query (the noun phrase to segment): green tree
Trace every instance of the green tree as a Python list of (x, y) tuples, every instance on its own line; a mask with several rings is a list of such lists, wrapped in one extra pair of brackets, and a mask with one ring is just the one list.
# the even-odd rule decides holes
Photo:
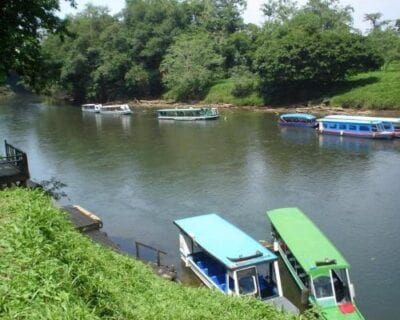
[(208, 34), (203, 33), (201, 34), (193, 34), (183, 35), (177, 38), (173, 45), (169, 48), (165, 57), (161, 65), (161, 72), (163, 76), (163, 81), (169, 91), (169, 96), (177, 100), (196, 99), (200, 99), (212, 82), (221, 76), (220, 68), (223, 63), (223, 59), (216, 51)]
[[(40, 42), (44, 34), (49, 33), (54, 33), (65, 30), (65, 25), (63, 20), (55, 15), (59, 8), (59, 0), (16, 1), (0, 1), (0, 73), (5, 73), (12, 69), (16, 69), (21, 72), (28, 73), (32, 73), (31, 70), (40, 56)], [(75, 6), (75, 0), (65, 0)]]
[(258, 40), (258, 47), (255, 59), (255, 64), (261, 79), (264, 92), (269, 99), (280, 99), (287, 97), (298, 98), (320, 88), (324, 88), (333, 83), (344, 79), (347, 75), (378, 68), (383, 62), (369, 41), (363, 36), (351, 31), (351, 8), (342, 8), (337, 6), (337, 1), (332, 0), (326, 1), (310, 0), (303, 8), (299, 9), (293, 17), (280, 25), (271, 26), (267, 25)]

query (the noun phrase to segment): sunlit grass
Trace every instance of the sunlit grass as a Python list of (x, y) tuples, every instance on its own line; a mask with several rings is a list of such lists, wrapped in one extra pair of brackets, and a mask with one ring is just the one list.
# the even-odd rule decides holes
[(0, 319), (275, 319), (275, 320), (296, 318), (280, 312), (272, 307), (252, 298), (231, 298), (212, 290), (190, 288), (163, 280), (154, 274), (149, 267), (140, 262), (102, 247), (76, 232), (64, 214), (53, 206), (50, 199), (40, 191), (31, 191), (19, 189), (0, 191)]
[[(364, 73), (354, 76), (350, 78), (347, 86), (351, 88), (348, 91), (338, 94), (332, 96), (331, 101), (332, 105), (339, 105), (344, 107), (359, 108), (374, 109), (378, 110), (385, 109), (400, 109), (400, 69), (394, 70), (392, 69), (387, 71), (380, 71)], [(351, 87), (352, 82), (367, 80), (372, 79), (374, 80), (364, 85)]]
[(204, 103), (217, 103), (232, 104), (236, 106), (260, 106), (264, 105), (263, 99), (257, 92), (253, 92), (245, 97), (236, 97), (232, 95), (232, 90), (234, 85), (231, 80), (222, 80), (211, 87), (209, 91), (204, 100)]

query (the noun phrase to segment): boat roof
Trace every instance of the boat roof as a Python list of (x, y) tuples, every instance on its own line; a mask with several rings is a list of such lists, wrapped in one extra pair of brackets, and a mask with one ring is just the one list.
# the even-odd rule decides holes
[(316, 121), (321, 122), (330, 122), (343, 123), (362, 124), (380, 124), (383, 122), (379, 120), (368, 120), (354, 119), (350, 119), (332, 118), (328, 118), (324, 117), (326, 118), (321, 118)]
[(198, 244), (202, 248), (208, 253), (218, 260), (228, 268), (233, 269), (240, 268), (266, 262), (275, 261), (278, 257), (244, 232), (215, 213), (208, 214), (186, 218), (174, 221), (174, 224)]
[(358, 120), (377, 121), (387, 122), (400, 123), (400, 118), (386, 117), (381, 117), (363, 116), (343, 115), (331, 115), (324, 117), (327, 119), (345, 119)]
[(280, 116), (281, 118), (286, 117), (296, 117), (305, 119), (310, 120), (316, 119), (316, 116), (312, 115), (313, 114), (303, 113), (285, 113), (287, 114), (283, 114)]
[(204, 109), (210, 109), (210, 107), (189, 107), (185, 108), (171, 108), (163, 109), (159, 109), (158, 112), (177, 111), (196, 111)]
[[(298, 208), (283, 208), (272, 210), (266, 213), (273, 226), (302, 267), (306, 273), (313, 275), (325, 270), (334, 269), (350, 268), (350, 266), (341, 254), (330, 241), (308, 217)], [(336, 260), (336, 263), (317, 266), (317, 262), (323, 262), (327, 260)]]

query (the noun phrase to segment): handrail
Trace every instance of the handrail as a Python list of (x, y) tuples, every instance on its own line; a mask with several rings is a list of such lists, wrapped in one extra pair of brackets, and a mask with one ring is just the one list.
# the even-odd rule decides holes
[(6, 159), (3, 163), (5, 162), (13, 165), (18, 168), (18, 170), (22, 173), (29, 179), (30, 176), (29, 173), (28, 161), (26, 153), (15, 147), (7, 142), (7, 140), (4, 140), (5, 143), (6, 157), (2, 157), (2, 159)]
[(161, 254), (166, 255), (167, 255), (167, 253), (161, 250), (155, 248), (143, 243), (136, 241), (135, 242), (136, 252), (136, 256), (139, 260), (140, 258), (140, 247), (144, 247), (151, 250), (156, 252), (157, 254), (157, 266), (161, 266)]

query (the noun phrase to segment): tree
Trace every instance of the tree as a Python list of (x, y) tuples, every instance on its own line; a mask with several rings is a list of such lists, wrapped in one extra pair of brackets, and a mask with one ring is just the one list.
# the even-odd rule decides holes
[[(40, 42), (44, 33), (55, 33), (65, 30), (65, 24), (63, 20), (55, 15), (59, 8), (59, 0), (36, 0), (34, 1), (0, 1), (0, 72), (4, 73), (12, 69), (16, 69), (24, 71), (25, 73), (29, 72), (31, 66), (35, 64), (36, 59), (39, 57), (40, 49)], [(75, 6), (75, 0), (65, 0), (73, 6)]]
[(349, 9), (337, 7), (337, 1), (332, 0), (328, 1), (311, 0), (290, 19), (278, 26), (273, 27), (267, 26), (265, 32), (258, 38), (258, 48), (256, 52), (255, 64), (262, 82), (263, 90), (268, 98), (279, 98), (291, 96), (298, 98), (299, 93), (305, 93), (326, 87), (333, 83), (344, 79), (348, 75), (363, 71), (375, 69), (382, 65), (382, 60), (370, 43), (364, 36), (351, 32), (351, 17)]
[(269, 0), (263, 4), (261, 9), (264, 15), (266, 16), (269, 23), (282, 23), (290, 19), (295, 13), (298, 10), (296, 2), (294, 2), (291, 0)]
[(196, 99), (201, 98), (205, 91), (213, 81), (219, 77), (220, 73), (220, 67), (223, 62), (223, 58), (217, 54), (209, 35), (204, 33), (200, 34), (193, 34), (183, 35), (177, 38), (173, 45), (169, 48), (165, 57), (161, 65), (161, 71), (164, 83), (169, 90), (169, 96), (177, 100)]

